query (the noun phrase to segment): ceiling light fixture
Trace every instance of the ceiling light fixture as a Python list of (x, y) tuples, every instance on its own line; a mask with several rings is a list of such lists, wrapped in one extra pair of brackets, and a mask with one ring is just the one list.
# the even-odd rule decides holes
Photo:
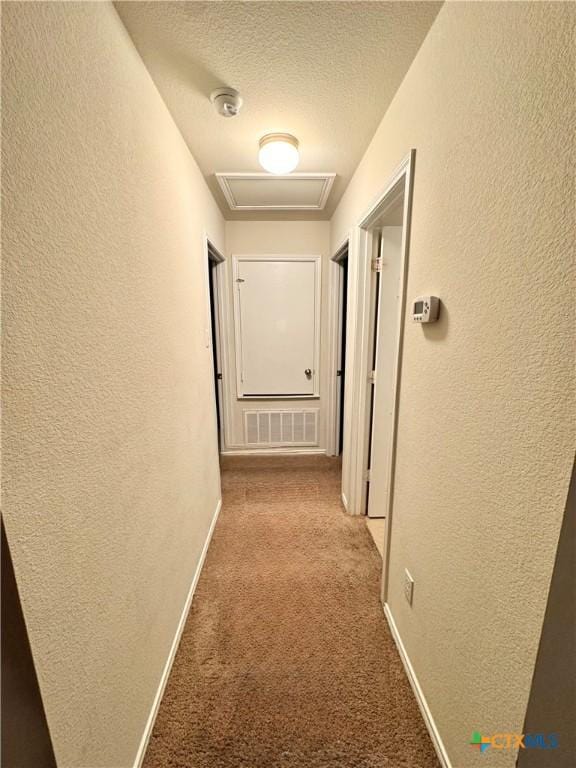
[(288, 174), (296, 168), (299, 162), (298, 140), (294, 136), (284, 133), (275, 133), (265, 135), (260, 139), (259, 160), (262, 167), (268, 172), (279, 175)]

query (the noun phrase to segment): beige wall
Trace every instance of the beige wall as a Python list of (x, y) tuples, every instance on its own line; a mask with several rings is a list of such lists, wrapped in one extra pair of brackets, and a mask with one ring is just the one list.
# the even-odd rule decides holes
[(105, 3), (8, 3), (3, 6), (4, 218), (4, 503), (5, 523), (45, 708), (59, 766), (124, 768), (132, 765), (220, 493), (209, 350), (203, 345), (206, 316), (202, 237), (205, 228), (217, 246), (223, 248), (224, 224), (198, 170), (111, 4)]
[[(333, 249), (375, 199), (402, 158), (415, 146), (416, 158), (408, 298), (432, 292), (443, 300), (441, 320), (429, 329), (408, 322), (404, 337), (389, 603), (402, 638), (454, 766), (515, 765), (514, 753), (481, 755), (467, 746), (473, 730), (489, 733), (522, 730), (570, 473), (574, 447), (573, 352), (573, 284), (571, 273), (574, 239), (573, 148), (574, 108), (573, 29), (575, 5), (538, 3), (449, 3), (444, 6), (391, 105), (331, 222)], [(408, 568), (416, 582), (412, 609), (403, 598), (403, 568)]]
[[(326, 445), (325, 434), (327, 389), (328, 383), (328, 334), (328, 283), (330, 222), (276, 221), (257, 221), (252, 222), (226, 222), (226, 252), (229, 263), (228, 267), (229, 289), (228, 300), (230, 309), (228, 334), (229, 366), (230, 373), (228, 394), (231, 410), (232, 429), (227, 448), (235, 450), (243, 449), (244, 437), (243, 410), (311, 407), (320, 409), (319, 438), (318, 448), (324, 449)], [(296, 400), (269, 400), (259, 401), (252, 399), (247, 403), (237, 399), (236, 392), (235, 346), (234, 337), (232, 300), (233, 280), (231, 255), (254, 254), (276, 254), (322, 255), (320, 379), (320, 398), (302, 401)]]

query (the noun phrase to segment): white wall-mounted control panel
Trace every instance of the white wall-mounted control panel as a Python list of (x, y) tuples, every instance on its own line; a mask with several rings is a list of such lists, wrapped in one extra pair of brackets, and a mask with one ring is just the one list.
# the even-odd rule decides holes
[(412, 306), (412, 318), (414, 322), (425, 323), (435, 322), (438, 318), (440, 301), (438, 297), (434, 296), (422, 296), (415, 299)]

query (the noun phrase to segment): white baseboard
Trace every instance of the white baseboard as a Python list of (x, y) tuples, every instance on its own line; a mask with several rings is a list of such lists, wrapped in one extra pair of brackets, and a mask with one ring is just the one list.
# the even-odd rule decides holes
[(346, 512), (351, 516), (357, 517), (360, 516), (366, 516), (366, 512), (356, 512), (350, 509), (350, 505), (348, 499), (344, 493), (341, 493), (341, 500)]
[(204, 545), (181, 615), (171, 647), (163, 669), (159, 684), (136, 756), (133, 768), (140, 768), (142, 764), (164, 692), (189, 612), (192, 600), (202, 569), (222, 504), (222, 498), (217, 504)]
[(437, 727), (410, 660), (400, 636), (388, 603), (383, 603), (384, 612), (408, 678), (432, 741), (435, 750), (443, 768), (453, 768)]
[(275, 448), (251, 449), (247, 448), (243, 449), (239, 448), (220, 451), (222, 456), (245, 456), (249, 455), (262, 456), (272, 456), (309, 455), (326, 455), (326, 450), (317, 448)]

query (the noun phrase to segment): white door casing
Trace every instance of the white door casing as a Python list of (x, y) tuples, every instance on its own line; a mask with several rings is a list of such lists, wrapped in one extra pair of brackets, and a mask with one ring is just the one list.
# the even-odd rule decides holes
[[(342, 342), (347, 333), (349, 322), (344, 327), (343, 320), (344, 304), (348, 305), (348, 295), (344, 295), (343, 261), (348, 259), (349, 243), (347, 237), (328, 263), (328, 278), (329, 282), (328, 293), (328, 318), (329, 328), (328, 357), (327, 366), (329, 378), (326, 400), (326, 454), (336, 456), (339, 452), (340, 420), (343, 416), (340, 411), (341, 399), (341, 389), (345, 384), (345, 371), (342, 366)], [(337, 376), (340, 369), (341, 375)]]
[[(368, 364), (371, 335), (371, 295), (372, 276), (370, 269), (378, 220), (382, 220), (383, 215), (398, 198), (397, 191), (403, 186), (402, 241), (400, 252), (399, 298), (396, 306), (397, 318), (393, 371), (392, 404), (392, 426), (390, 446), (387, 454), (388, 500), (385, 529), (382, 599), (386, 602), (391, 533), (393, 522), (395, 459), (402, 356), (402, 344), (405, 316), (412, 196), (414, 177), (415, 150), (411, 150), (385, 183), (381, 192), (364, 213), (358, 223), (347, 235), (349, 243), (348, 275), (347, 354), (344, 412), (344, 443), (342, 457), (342, 500), (347, 511), (354, 516), (366, 513), (366, 474), (369, 442), (366, 438), (369, 410)], [(331, 362), (331, 368), (336, 366), (337, 312), (330, 314)], [(328, 418), (335, 419), (335, 400)]]
[(339, 264), (338, 287), (338, 301), (339, 311), (337, 340), (336, 369), (335, 373), (336, 385), (335, 397), (336, 403), (334, 431), (334, 453), (336, 454), (339, 440), (340, 424), (342, 415), (340, 411), (340, 406), (342, 395), (343, 378), (344, 372), (343, 347), (342, 342), (346, 330), (344, 324), (344, 306), (346, 298), (344, 295), (344, 278), (343, 267)]

